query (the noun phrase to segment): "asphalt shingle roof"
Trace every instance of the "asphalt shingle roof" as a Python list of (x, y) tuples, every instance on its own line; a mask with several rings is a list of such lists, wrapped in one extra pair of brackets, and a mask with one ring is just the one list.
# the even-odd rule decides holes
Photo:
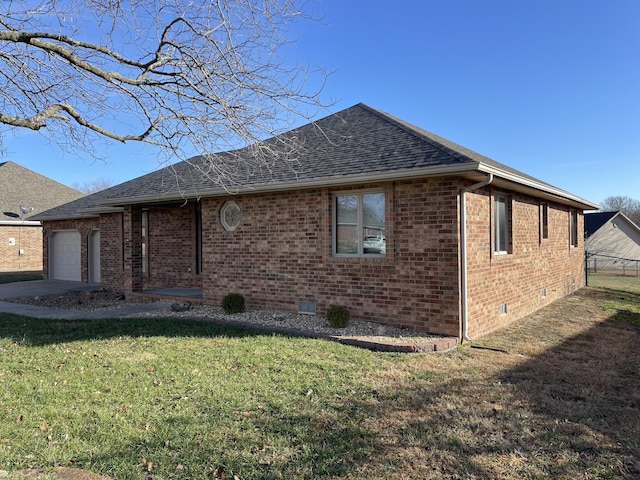
[[(0, 221), (13, 221), (30, 220), (32, 216), (37, 215), (59, 205), (67, 203), (83, 196), (82, 193), (10, 161), (0, 163)], [(21, 206), (25, 209), (23, 213)]]
[[(412, 176), (416, 172), (443, 171), (475, 171), (479, 163), (502, 172), (506, 172), (542, 185), (549, 185), (507, 166), (364, 104), (359, 104), (249, 147), (234, 151), (218, 153), (213, 156), (220, 170), (212, 170), (204, 155), (177, 163), (38, 215), (39, 219), (51, 219), (86, 215), (88, 209), (105, 205), (114, 206), (148, 201), (173, 200), (225, 194), (232, 192), (252, 192), (268, 190), (303, 188), (307, 186), (334, 185), (338, 182), (361, 181), (366, 178), (396, 178), (400, 175)], [(263, 162), (255, 161), (258, 154)]]

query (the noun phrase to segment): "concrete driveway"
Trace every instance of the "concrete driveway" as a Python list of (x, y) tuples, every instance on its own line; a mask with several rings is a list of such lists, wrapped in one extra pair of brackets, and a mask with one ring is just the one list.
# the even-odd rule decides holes
[(161, 310), (170, 307), (170, 302), (156, 302), (143, 304), (129, 305), (124, 307), (91, 312), (85, 311), (76, 311), (43, 307), (35, 305), (18, 304), (5, 301), (16, 298), (55, 295), (62, 295), (73, 292), (92, 291), (100, 289), (100, 284), (55, 280), (35, 280), (37, 281), (14, 282), (0, 285), (0, 312), (9, 313), (31, 317), (40, 318), (71, 319), (79, 319), (122, 318), (136, 313)]
[(93, 291), (100, 289), (100, 284), (58, 280), (36, 280), (32, 281), (16, 282), (0, 284), (0, 300), (5, 300), (15, 298), (56, 295), (61, 295), (74, 292)]

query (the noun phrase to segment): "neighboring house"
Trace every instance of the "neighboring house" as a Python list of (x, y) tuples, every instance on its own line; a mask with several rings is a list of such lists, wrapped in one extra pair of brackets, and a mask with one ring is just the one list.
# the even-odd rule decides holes
[(38, 271), (42, 270), (43, 258), (43, 239), (41, 222), (32, 220), (33, 215), (82, 197), (82, 193), (23, 167), (11, 161), (0, 163), (0, 272)]
[[(49, 278), (69, 278), (60, 263), (81, 264), (73, 273), (73, 280), (100, 281), (106, 289), (122, 291), (133, 297), (172, 288), (189, 288), (201, 295), (199, 301), (218, 305), (225, 293), (243, 293), (249, 307), (323, 314), (332, 303), (346, 306), (354, 318), (463, 338), (479, 337), (584, 286), (583, 212), (598, 206), (366, 105), (360, 104), (263, 142), (259, 146), (216, 155), (235, 175), (236, 184), (223, 188), (202, 173), (203, 158), (196, 157), (124, 183), (41, 214), (45, 230), (45, 270)], [(269, 160), (280, 153), (270, 167), (255, 167), (254, 155), (260, 154)], [(70, 249), (61, 248), (71, 237), (78, 238)], [(282, 139), (297, 139), (296, 149)]]
[(621, 212), (598, 212), (585, 215), (585, 249), (587, 256), (589, 269), (595, 271), (607, 269), (637, 269), (640, 265), (640, 228)]

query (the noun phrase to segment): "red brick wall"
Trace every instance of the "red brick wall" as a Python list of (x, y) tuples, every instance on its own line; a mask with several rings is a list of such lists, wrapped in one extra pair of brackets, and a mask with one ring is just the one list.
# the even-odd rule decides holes
[(110, 213), (108, 214), (102, 214), (100, 218), (101, 282), (102, 287), (109, 291), (124, 292), (123, 267), (124, 262), (123, 255), (123, 237), (122, 233), (123, 217), (122, 213)]
[(81, 242), (81, 278), (83, 282), (88, 282), (88, 238), (91, 231), (100, 228), (100, 220), (97, 218), (91, 218), (87, 219), (79, 219), (59, 221), (43, 222), (43, 278), (49, 278), (48, 244), (51, 234), (56, 231), (73, 230), (80, 232)]
[(43, 254), (42, 243), (42, 229), (39, 225), (35, 226), (0, 225), (0, 272), (37, 271), (42, 269)]
[[(470, 182), (455, 178), (442, 178), (369, 185), (353, 189), (322, 189), (201, 199), (203, 272), (196, 274), (196, 210), (193, 204), (173, 208), (149, 210), (149, 275), (141, 275), (140, 241), (141, 209), (128, 206), (123, 214), (103, 214), (100, 218), (102, 279), (104, 288), (129, 292), (143, 289), (181, 286), (202, 287), (204, 303), (219, 304), (225, 293), (242, 292), (249, 307), (296, 312), (300, 301), (316, 302), (317, 313), (322, 315), (332, 303), (346, 306), (354, 319), (368, 320), (449, 335), (460, 336), (459, 233), (458, 192)], [(474, 339), (527, 314), (584, 285), (583, 241), (580, 235), (578, 247), (569, 247), (569, 208), (549, 202), (549, 239), (539, 239), (540, 201), (524, 195), (503, 191), (511, 199), (512, 253), (496, 256), (492, 244), (492, 186), (467, 194), (469, 314), (469, 336)], [(386, 195), (387, 252), (384, 258), (337, 258), (332, 255), (332, 194), (363, 189), (383, 189)], [(87, 276), (86, 247), (89, 231), (98, 226), (97, 219), (71, 222), (46, 222), (45, 237), (55, 229), (79, 229), (83, 239), (83, 281)], [(233, 200), (242, 208), (241, 224), (233, 231), (225, 231), (218, 216), (225, 202)], [(500, 304), (507, 304), (507, 314), (499, 314)], [(583, 230), (583, 218), (580, 212), (578, 231)]]
[[(385, 258), (336, 258), (332, 257), (331, 210), (332, 194), (340, 190), (323, 189), (203, 200), (204, 260), (203, 286), (205, 301), (217, 304), (227, 292), (243, 293), (250, 308), (260, 307), (274, 310), (297, 311), (299, 301), (316, 301), (318, 314), (324, 314), (328, 306), (335, 303), (347, 306), (353, 318), (404, 326), (416, 329), (458, 335), (458, 314), (457, 201), (458, 182), (449, 178), (380, 185), (369, 185), (363, 188), (383, 187), (386, 193), (387, 251)], [(234, 200), (242, 209), (242, 221), (235, 231), (228, 232), (220, 225), (219, 212), (226, 200)]]
[[(92, 229), (99, 228), (101, 235), (101, 281), (103, 288), (113, 291), (136, 292), (146, 289), (169, 287), (201, 287), (200, 276), (196, 273), (195, 252), (195, 204), (189, 204), (181, 208), (149, 210), (149, 274), (144, 276), (140, 270), (142, 258), (139, 249), (142, 209), (127, 207), (124, 213), (101, 214), (100, 219), (84, 219), (49, 222), (45, 222), (45, 234), (47, 238), (54, 230), (76, 230), (80, 232), (82, 241), (82, 281), (88, 281), (88, 261), (87, 254), (88, 236)], [(45, 279), (48, 275), (47, 261), (45, 261)], [(46, 247), (43, 255), (48, 256)], [(132, 280), (137, 275), (137, 283)]]
[(168, 287), (185, 287), (196, 288), (201, 286), (200, 277), (196, 272), (196, 254), (195, 219), (196, 213), (195, 204), (188, 204), (184, 206), (167, 210), (150, 210), (148, 214), (149, 271), (144, 280), (144, 289)]
[[(530, 313), (585, 285), (583, 240), (580, 234), (578, 247), (570, 247), (569, 230), (569, 208), (548, 202), (548, 239), (540, 239), (540, 209), (541, 201), (522, 195), (489, 188), (467, 194), (468, 278), (469, 337), (476, 338)], [(495, 254), (493, 250), (491, 221), (492, 217), (492, 193), (507, 193), (511, 199), (512, 239), (512, 249), (510, 254)], [(583, 216), (581, 211), (578, 216), (578, 232), (583, 232)], [(507, 314), (500, 314), (500, 304), (507, 304)], [(541, 293), (546, 289), (546, 297)]]

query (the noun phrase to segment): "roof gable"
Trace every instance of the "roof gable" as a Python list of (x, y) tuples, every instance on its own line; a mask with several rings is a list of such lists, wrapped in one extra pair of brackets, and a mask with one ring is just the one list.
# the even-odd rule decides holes
[(584, 215), (585, 238), (589, 238), (601, 229), (606, 224), (613, 221), (617, 218), (628, 225), (631, 230), (640, 233), (640, 227), (634, 223), (634, 222), (621, 212), (617, 211), (612, 212), (602, 212), (588, 213)]
[(584, 218), (584, 222), (585, 238), (589, 237), (602, 227), (605, 223), (618, 214), (618, 212), (596, 212), (592, 213), (585, 214)]
[(10, 161), (0, 163), (0, 221), (15, 221), (26, 220), (53, 207), (72, 201), (82, 196), (82, 193)]

